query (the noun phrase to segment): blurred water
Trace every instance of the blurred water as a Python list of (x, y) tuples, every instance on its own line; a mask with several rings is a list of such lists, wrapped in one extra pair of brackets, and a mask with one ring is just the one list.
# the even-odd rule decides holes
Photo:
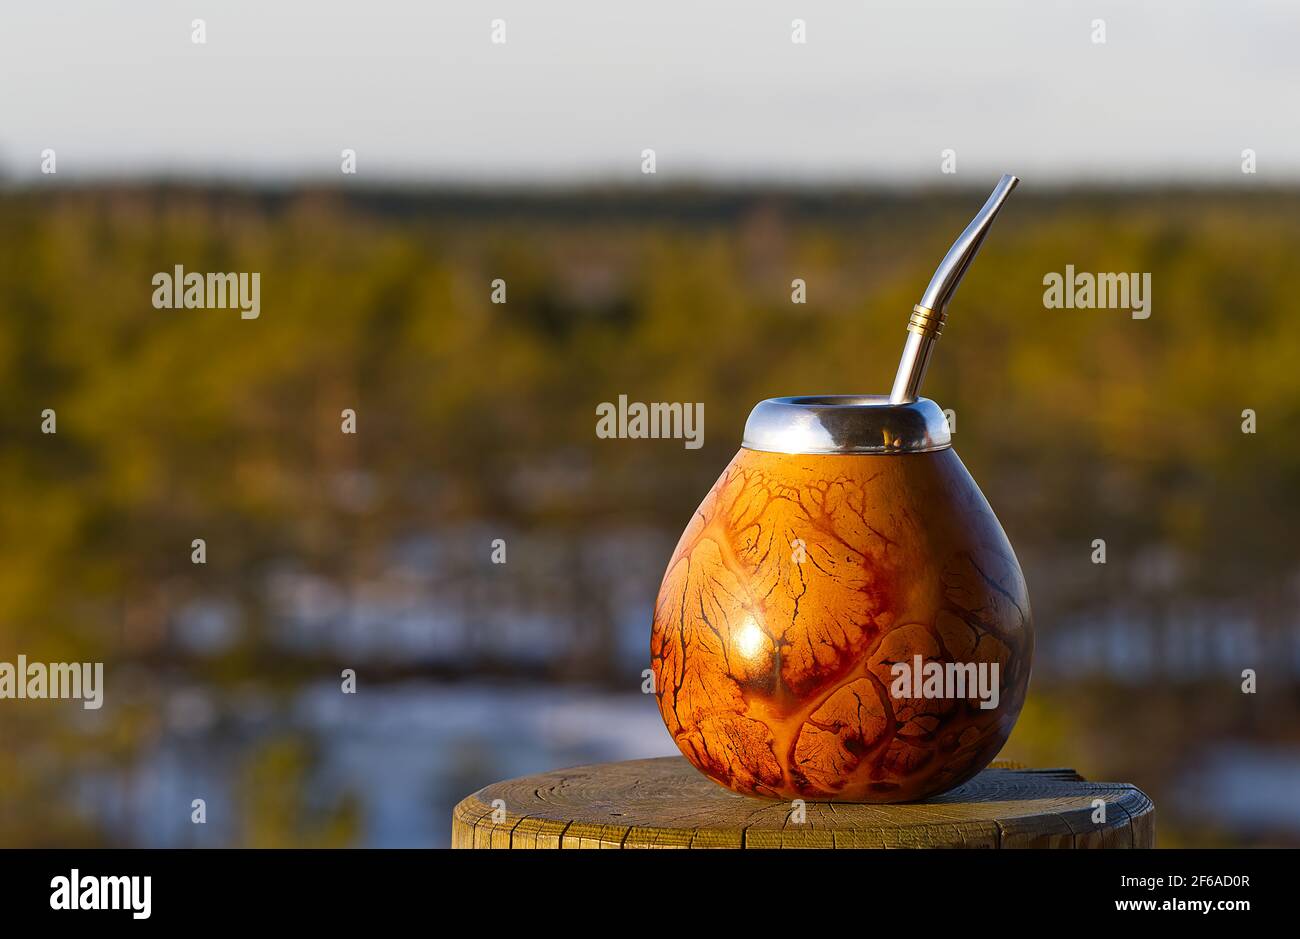
[[(510, 563), (494, 569), (482, 556), (495, 530), (473, 526), (395, 544), (376, 574), (346, 585), (309, 571), (281, 565), (268, 574), (267, 591), (275, 621), (269, 642), (286, 661), (339, 662), (358, 671), (358, 694), (342, 694), (337, 678), (272, 692), (270, 677), (232, 689), (148, 679), (148, 710), (166, 714), (163, 730), (125, 768), (91, 773), (81, 789), (81, 810), (115, 842), (156, 846), (247, 844), (255, 836), (293, 845), (334, 831), (334, 842), (383, 847), (448, 845), (451, 807), (467, 794), (501, 779), (587, 763), (676, 753), (651, 696), (638, 693), (647, 659), (652, 602), (670, 540), (657, 529), (623, 529), (592, 537), (509, 534)], [(1268, 666), (1270, 684), (1300, 676), (1300, 622), (1266, 629), (1235, 605), (1183, 598), (1157, 606), (1111, 604), (1040, 622), (1035, 679), (1057, 689), (1096, 677), (1140, 691), (1146, 705), (1203, 681), (1235, 689), (1243, 667)], [(1171, 747), (1172, 809), (1233, 833), (1300, 832), (1300, 756), (1262, 740), (1227, 749), (1190, 731)], [(175, 645), (199, 660), (222, 652), (239, 641), (240, 610), (218, 599), (193, 604), (176, 618)], [(368, 676), (394, 668), (462, 678), (370, 681)], [(190, 824), (190, 804), (198, 797), (207, 802), (207, 824)]]
[(1208, 749), (1182, 777), (1175, 791), (1175, 800), (1182, 813), (1201, 816), (1207, 826), (1255, 836), (1285, 834), (1300, 839), (1300, 752), (1228, 743)]
[[(462, 797), (493, 781), (587, 763), (677, 754), (650, 696), (539, 686), (521, 688), (487, 684), (411, 682), (345, 696), (333, 682), (314, 685), (293, 696), (284, 709), (254, 694), (222, 708), (207, 693), (190, 688), (173, 691), (168, 700), (169, 728), (127, 773), (113, 772), (92, 775), (83, 786), (82, 811), (97, 820), (114, 843), (152, 846), (222, 846), (248, 843), (246, 808), (238, 803), (242, 762), (268, 742), (290, 740), (305, 744), (312, 756), (302, 776), (279, 779), (293, 804), (300, 803), (310, 826), (329, 827), (321, 812), (344, 801), (357, 806), (357, 828), (345, 843), (374, 847), (448, 846), (451, 809)], [(1212, 744), (1191, 750), (1171, 789), (1170, 809), (1200, 829), (1263, 843), (1291, 843), (1300, 838), (1300, 752), (1262, 745)], [(197, 797), (207, 802), (207, 823), (201, 826), (190, 823), (190, 803)], [(301, 843), (305, 836), (291, 833), (291, 843)]]
[(1210, 601), (1186, 599), (1157, 612), (1112, 607), (1064, 618), (1046, 628), (1040, 626), (1035, 658), (1035, 669), (1073, 679), (1099, 676), (1129, 684), (1142, 684), (1155, 680), (1172, 683), (1189, 682), (1209, 677), (1239, 675), (1242, 668), (1259, 668), (1265, 663), (1288, 680), (1300, 676), (1300, 619), (1271, 630), (1241, 610), (1243, 605), (1217, 604)]
[[(153, 846), (241, 844), (240, 809), (235, 805), (240, 762), (265, 742), (288, 739), (306, 743), (312, 755), (305, 779), (285, 779), (309, 809), (329, 806), (349, 797), (361, 808), (357, 845), (379, 847), (445, 846), (449, 844), (451, 807), (465, 795), (500, 779), (593, 762), (677, 754), (651, 696), (542, 686), (520, 688), (486, 684), (410, 682), (387, 688), (359, 688), (357, 694), (343, 694), (336, 682), (311, 686), (293, 697), (287, 708), (275, 708), (270, 702), (245, 699), (218, 721), (216, 703), (191, 688), (170, 694), (169, 713), (200, 717), (197, 722), (174, 721), (164, 736), (134, 764), (130, 773), (101, 774), (85, 785), (82, 810), (101, 821), (115, 841)], [(201, 827), (190, 823), (190, 804), (195, 797), (207, 800), (207, 823)]]

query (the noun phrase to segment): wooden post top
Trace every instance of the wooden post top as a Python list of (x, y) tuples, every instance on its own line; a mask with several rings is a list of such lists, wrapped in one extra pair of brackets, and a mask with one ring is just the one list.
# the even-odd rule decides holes
[[(1154, 805), (1143, 792), (1129, 784), (1087, 782), (1071, 769), (988, 768), (955, 790), (922, 802), (890, 805), (814, 802), (798, 805), (737, 795), (708, 780), (681, 757), (664, 757), (565, 769), (493, 784), (465, 798), (453, 809), (452, 846), (459, 848), (682, 847), (774, 848), (779, 847), (859, 848), (946, 847), (997, 848), (1030, 847), (1065, 848), (1110, 847), (1154, 847)], [(1095, 800), (1104, 802), (1104, 821), (1101, 816)]]

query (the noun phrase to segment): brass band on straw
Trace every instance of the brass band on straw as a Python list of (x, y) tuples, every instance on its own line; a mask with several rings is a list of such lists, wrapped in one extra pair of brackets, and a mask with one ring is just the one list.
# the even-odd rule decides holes
[(941, 335), (946, 319), (946, 311), (937, 312), (921, 305), (915, 305), (907, 327), (909, 331), (921, 336), (926, 336), (938, 339)]

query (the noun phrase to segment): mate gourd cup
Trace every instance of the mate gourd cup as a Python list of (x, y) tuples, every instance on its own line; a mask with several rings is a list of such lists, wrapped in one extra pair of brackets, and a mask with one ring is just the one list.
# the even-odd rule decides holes
[(921, 799), (953, 788), (982, 770), (1003, 746), (1020, 711), (1029, 679), (1034, 635), (1026, 587), (1011, 545), (983, 495), (954, 452), (946, 419), (936, 403), (916, 395), (951, 296), (1016, 179), (1007, 176), (950, 252), (912, 315), (906, 349), (891, 396), (839, 395), (775, 398), (758, 403), (747, 422), (741, 448), (700, 505), (678, 543), (658, 594), (651, 637), (652, 666), (660, 712), (681, 752), (706, 776), (742, 794), (783, 799), (891, 802)]

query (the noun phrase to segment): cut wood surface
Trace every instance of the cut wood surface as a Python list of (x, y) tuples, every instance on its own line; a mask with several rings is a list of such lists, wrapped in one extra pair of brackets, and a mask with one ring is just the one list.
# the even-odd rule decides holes
[[(571, 768), (495, 783), (465, 798), (453, 809), (452, 846), (456, 848), (537, 848), (732, 847), (904, 848), (959, 847), (1134, 848), (1154, 846), (1154, 806), (1144, 793), (1130, 784), (1085, 781), (1071, 769), (988, 768), (951, 792), (919, 802), (887, 805), (834, 802), (778, 802), (737, 795), (708, 780), (679, 756)], [(1104, 802), (1104, 821), (1095, 821), (1097, 800)]]

